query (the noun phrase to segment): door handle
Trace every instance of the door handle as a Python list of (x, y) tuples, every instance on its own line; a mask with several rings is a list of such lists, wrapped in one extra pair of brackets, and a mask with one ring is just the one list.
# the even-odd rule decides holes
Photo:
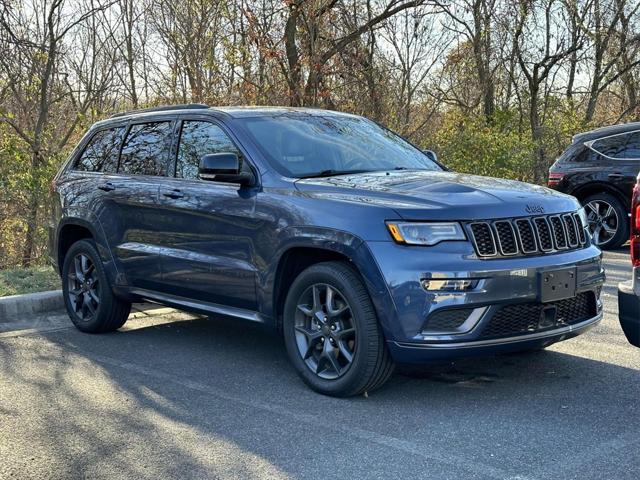
[(172, 190), (163, 192), (163, 196), (174, 199), (184, 198), (184, 194), (179, 190), (176, 189)]
[(104, 191), (107, 192), (112, 191), (116, 189), (116, 187), (113, 183), (109, 182), (107, 182), (103, 184), (98, 186), (99, 189)]
[(607, 177), (612, 178), (621, 178), (625, 176), (624, 174), (620, 173), (611, 173), (607, 175), (609, 176)]

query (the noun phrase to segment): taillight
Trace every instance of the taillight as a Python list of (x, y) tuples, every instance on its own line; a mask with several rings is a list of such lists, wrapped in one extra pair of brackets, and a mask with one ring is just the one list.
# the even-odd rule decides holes
[(631, 254), (632, 264), (637, 267), (640, 267), (640, 177), (633, 191), (631, 214), (632, 215), (631, 222)]
[(561, 181), (563, 178), (565, 174), (563, 173), (558, 173), (550, 172), (549, 175), (548, 182), (548, 186), (551, 187), (557, 186)]

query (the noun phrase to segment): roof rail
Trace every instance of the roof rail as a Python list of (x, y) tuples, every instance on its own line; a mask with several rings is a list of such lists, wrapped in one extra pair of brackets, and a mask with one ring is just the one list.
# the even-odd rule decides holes
[(163, 106), (153, 107), (129, 111), (117, 113), (111, 116), (110, 118), (115, 118), (133, 114), (134, 114), (165, 111), (169, 111), (191, 109), (206, 109), (210, 108), (208, 105), (200, 103), (193, 103), (189, 104), (183, 104)]

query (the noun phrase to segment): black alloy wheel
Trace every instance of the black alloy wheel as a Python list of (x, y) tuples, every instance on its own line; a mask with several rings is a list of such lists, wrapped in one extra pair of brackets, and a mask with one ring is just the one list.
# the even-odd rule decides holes
[(283, 333), (288, 355), (298, 374), (309, 387), (322, 394), (339, 397), (345, 397), (373, 391), (383, 385), (393, 372), (394, 365), (387, 347), (385, 338), (370, 297), (359, 273), (350, 263), (343, 261), (329, 261), (310, 266), (297, 276), (289, 289), (283, 312)]
[(304, 291), (298, 301), (295, 323), (296, 339), (298, 350), (308, 368), (318, 376), (325, 379), (336, 379), (345, 373), (352, 364), (356, 345), (356, 329), (349, 304), (335, 287), (327, 284), (313, 284)]
[(89, 321), (93, 319), (100, 307), (100, 293), (101, 285), (96, 273), (95, 265), (91, 259), (84, 253), (78, 253), (72, 260), (73, 267), (67, 276), (68, 287), (67, 289), (70, 302), (76, 315), (83, 321)]
[(83, 239), (73, 244), (64, 257), (61, 274), (62, 278), (63, 297), (67, 311), (71, 320), (79, 330), (89, 333), (100, 333), (113, 331), (123, 326), (129, 315), (131, 307), (131, 303), (114, 295), (109, 280), (94, 242), (88, 239)]

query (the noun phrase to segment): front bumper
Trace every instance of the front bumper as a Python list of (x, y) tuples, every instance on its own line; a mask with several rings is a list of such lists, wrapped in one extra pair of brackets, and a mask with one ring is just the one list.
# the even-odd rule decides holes
[(602, 309), (595, 317), (576, 324), (552, 330), (524, 335), (486, 340), (443, 343), (438, 344), (432, 343), (415, 344), (396, 342), (388, 342), (388, 346), (394, 359), (399, 362), (408, 363), (421, 363), (427, 361), (446, 360), (464, 357), (492, 355), (538, 349), (580, 335), (599, 323), (602, 319)]
[(631, 281), (619, 283), (618, 294), (619, 320), (622, 328), (629, 342), (636, 347), (640, 347), (640, 267), (636, 267)]
[[(485, 260), (478, 259), (466, 242), (446, 242), (431, 248), (410, 247), (384, 242), (369, 242), (369, 246), (385, 279), (394, 307), (394, 312), (378, 311), (392, 355), (397, 362), (416, 362), (539, 348), (581, 334), (602, 319), (602, 304), (598, 296), (605, 279), (600, 250), (593, 246), (578, 250), (538, 256)], [(576, 269), (576, 297), (588, 295), (591, 302), (588, 316), (576, 317), (574, 322), (563, 323), (553, 321), (549, 326), (514, 332), (498, 330), (487, 336), (487, 328), (498, 312), (509, 307), (512, 316), (518, 316), (518, 309), (521, 305), (527, 314), (535, 316), (538, 307), (541, 312), (552, 307), (559, 310), (567, 305), (541, 303), (540, 280), (542, 272), (570, 267)], [(436, 313), (455, 310), (472, 312), (467, 320), (460, 328), (447, 331), (429, 331), (429, 323)], [(470, 290), (462, 292), (444, 292), (424, 289), (423, 284), (424, 279), (466, 279), (475, 281), (476, 285)]]

